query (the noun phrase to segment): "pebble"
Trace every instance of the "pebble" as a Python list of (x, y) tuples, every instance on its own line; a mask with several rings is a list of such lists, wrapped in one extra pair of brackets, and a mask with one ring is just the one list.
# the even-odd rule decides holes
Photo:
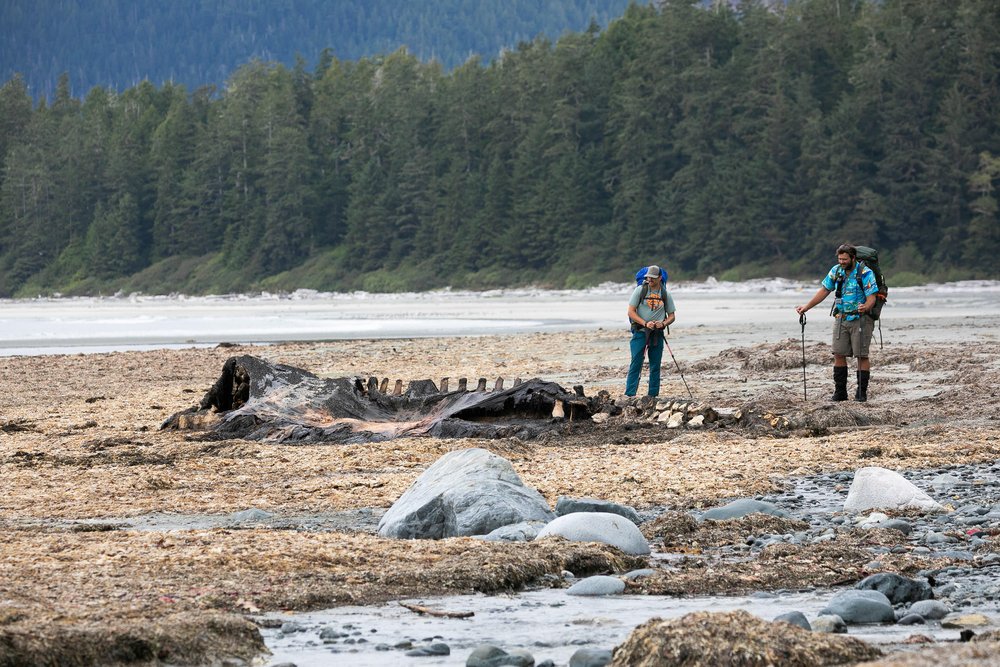
[(785, 622), (802, 628), (811, 631), (812, 627), (804, 614), (798, 611), (794, 611), (782, 614), (773, 619), (774, 622)]
[(917, 613), (909, 613), (900, 618), (897, 622), (900, 625), (904, 625), (925, 624), (926, 622), (924, 617)]
[(306, 628), (300, 624), (293, 622), (284, 622), (279, 629), (279, 633), (283, 635), (287, 635), (306, 631)]
[(604, 667), (611, 662), (612, 652), (609, 650), (604, 650), (588, 648), (582, 648), (573, 653), (569, 661), (569, 667)]
[(508, 652), (494, 645), (485, 644), (477, 647), (469, 656), (466, 661), (466, 667), (532, 667), (536, 664), (534, 658), (530, 653), (520, 650)]
[(408, 651), (404, 655), (412, 657), (437, 656), (445, 656), (450, 655), (450, 648), (447, 644), (441, 643), (433, 643), (428, 645), (419, 647)]
[(644, 568), (630, 571), (622, 575), (623, 579), (632, 581), (654, 575), (656, 571), (650, 568)]
[(879, 523), (874, 527), (897, 530), (905, 535), (910, 535), (912, 531), (912, 527), (910, 523), (901, 519), (890, 519)]
[(952, 611), (948, 606), (937, 600), (924, 600), (913, 603), (909, 609), (909, 613), (918, 614), (925, 619), (934, 620), (938, 620), (943, 618)]
[(832, 615), (820, 615), (811, 622), (811, 627), (814, 632), (827, 633), (847, 633), (847, 625), (840, 616)]
[(603, 575), (596, 575), (581, 580), (571, 586), (566, 592), (567, 595), (582, 596), (597, 596), (618, 595), (624, 592), (626, 584), (621, 578)]

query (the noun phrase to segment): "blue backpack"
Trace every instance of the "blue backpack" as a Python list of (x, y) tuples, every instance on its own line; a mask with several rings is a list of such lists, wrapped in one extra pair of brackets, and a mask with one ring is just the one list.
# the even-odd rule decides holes
[[(638, 270), (635, 275), (636, 285), (638, 286), (644, 284), (644, 283), (649, 266), (644, 266)], [(668, 274), (665, 268), (661, 266), (660, 269), (662, 282), (666, 283), (668, 279)]]

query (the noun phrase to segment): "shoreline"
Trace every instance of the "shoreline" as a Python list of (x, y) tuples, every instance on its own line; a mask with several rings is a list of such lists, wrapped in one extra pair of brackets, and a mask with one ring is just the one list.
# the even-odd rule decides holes
[[(624, 329), (628, 284), (576, 291), (515, 290), (480, 293), (454, 291), (390, 295), (304, 293), (298, 296), (142, 297), (49, 299), (0, 302), (0, 356), (90, 353), (207, 346), (223, 343), (269, 344), (389, 338), (487, 336), (545, 332)], [(699, 327), (752, 327), (761, 331), (756, 342), (774, 339), (774, 334), (799, 335), (798, 317), (791, 309), (808, 298), (814, 288), (803, 283), (771, 280), (737, 284), (668, 285), (678, 304), (677, 336)], [(942, 318), (1000, 316), (1000, 281), (964, 285), (960, 283), (893, 289), (884, 317), (889, 326), (908, 326)], [(812, 312), (807, 332), (814, 337), (820, 335), (814, 327), (824, 314), (822, 305)], [(925, 303), (939, 303), (945, 312), (929, 312)], [(736, 336), (739, 345), (747, 345), (746, 336)]]

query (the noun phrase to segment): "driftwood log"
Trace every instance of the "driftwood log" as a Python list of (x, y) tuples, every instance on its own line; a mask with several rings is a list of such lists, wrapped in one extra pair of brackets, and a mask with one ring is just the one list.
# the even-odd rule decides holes
[(559, 429), (563, 420), (586, 421), (600, 408), (600, 399), (586, 398), (581, 391), (567, 391), (556, 383), (535, 379), (517, 383), (507, 390), (499, 380), (492, 391), (486, 391), (486, 378), (480, 380), (476, 391), (467, 391), (465, 378), (460, 379), (457, 391), (440, 391), (432, 380), (411, 380), (404, 390), (400, 379), (387, 394), (388, 382), (356, 377), (322, 378), (300, 368), (271, 363), (251, 355), (227, 359), (221, 375), (197, 406), (170, 416), (161, 427), (167, 429), (194, 429), (211, 431), (223, 437), (295, 443), (335, 442), (356, 443), (382, 441), (403, 436), (462, 437), (518, 437), (528, 440), (548, 431)]
[(433, 609), (425, 606), (399, 602), (400, 606), (421, 615), (428, 615), (437, 617), (463, 619), (474, 617), (474, 612), (470, 611), (462, 612), (452, 612)]

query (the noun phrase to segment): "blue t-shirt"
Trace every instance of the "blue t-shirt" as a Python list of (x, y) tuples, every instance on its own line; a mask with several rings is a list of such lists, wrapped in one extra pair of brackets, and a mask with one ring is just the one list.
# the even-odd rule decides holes
[[(843, 279), (842, 296), (842, 304), (839, 310), (846, 315), (845, 319), (849, 321), (859, 319), (858, 307), (866, 301), (868, 296), (878, 293), (877, 282), (873, 272), (866, 266), (855, 261), (855, 267), (849, 272), (845, 272), (838, 263), (829, 272), (822, 282), (824, 288), (831, 291), (835, 291), (837, 282)], [(859, 287), (857, 276), (859, 267), (863, 267), (860, 275), (863, 291)]]

